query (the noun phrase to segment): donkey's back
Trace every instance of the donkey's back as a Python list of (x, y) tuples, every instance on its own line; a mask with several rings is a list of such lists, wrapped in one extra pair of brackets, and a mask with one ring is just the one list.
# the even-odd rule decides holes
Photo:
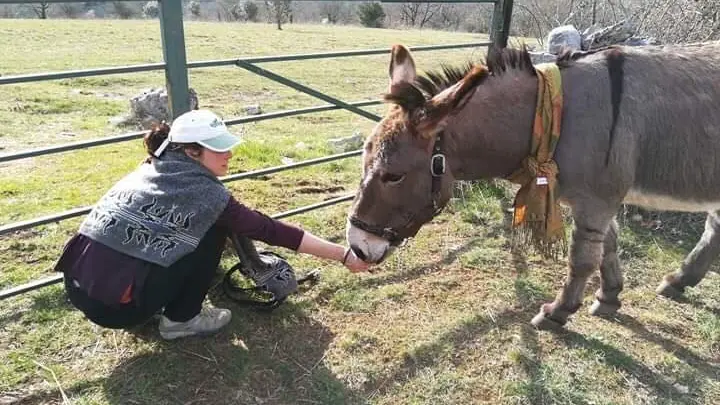
[(610, 82), (605, 91), (609, 92), (608, 109), (604, 115), (610, 126), (609, 131), (601, 135), (607, 143), (606, 152), (595, 158), (607, 160), (597, 164), (610, 166), (611, 180), (626, 185), (625, 202), (657, 209), (688, 211), (711, 211), (720, 209), (720, 42), (667, 46), (629, 47), (609, 50), (577, 61), (578, 69), (587, 64), (586, 68), (597, 73), (599, 59), (604, 59), (605, 76)]

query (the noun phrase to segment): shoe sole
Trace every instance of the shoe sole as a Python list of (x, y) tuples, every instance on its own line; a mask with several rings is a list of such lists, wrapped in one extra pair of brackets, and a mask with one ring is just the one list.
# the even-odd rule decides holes
[(186, 337), (191, 337), (195, 336), (200, 337), (210, 336), (218, 333), (220, 329), (214, 331), (198, 332), (183, 331), (177, 332), (160, 332), (160, 336), (165, 340), (173, 340)]
[(204, 331), (200, 332), (192, 331), (171, 331), (167, 332), (161, 331), (159, 332), (161, 337), (166, 340), (174, 340), (179, 338), (197, 336), (201, 337), (208, 336), (216, 334), (230, 322), (227, 323), (214, 330)]

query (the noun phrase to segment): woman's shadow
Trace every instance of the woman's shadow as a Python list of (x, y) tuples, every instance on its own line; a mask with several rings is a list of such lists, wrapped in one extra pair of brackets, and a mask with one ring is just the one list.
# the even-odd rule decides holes
[(254, 310), (231, 302), (215, 288), (209, 296), (215, 306), (231, 309), (234, 315), (230, 325), (214, 336), (187, 338), (170, 342), (162, 341), (157, 331), (157, 321), (151, 321), (140, 327), (130, 331), (146, 347), (134, 356), (117, 365), (104, 384), (105, 397), (110, 404), (182, 403), (233, 404), (354, 404), (362, 401), (352, 392), (326, 366), (326, 353), (333, 336), (330, 330), (320, 322), (307, 316), (300, 304), (288, 302), (271, 312)]

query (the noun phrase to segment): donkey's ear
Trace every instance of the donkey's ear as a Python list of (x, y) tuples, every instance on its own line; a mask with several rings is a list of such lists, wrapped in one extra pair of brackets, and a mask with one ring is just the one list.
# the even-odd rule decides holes
[(389, 74), (390, 78), (389, 83), (388, 93), (392, 93), (393, 86), (402, 83), (412, 83), (416, 78), (416, 69), (414, 61), (408, 49), (402, 45), (395, 45), (392, 47), (391, 58), (389, 68)]
[(468, 100), (473, 91), (489, 74), (488, 69), (484, 66), (479, 65), (474, 67), (462, 80), (438, 94), (426, 103), (422, 111), (418, 116), (416, 120), (418, 130), (423, 133), (436, 133), (444, 129), (448, 118), (452, 113), (463, 106)]

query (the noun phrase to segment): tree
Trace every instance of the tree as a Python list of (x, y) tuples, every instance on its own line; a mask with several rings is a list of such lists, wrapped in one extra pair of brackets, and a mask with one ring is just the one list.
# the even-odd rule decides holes
[(251, 1), (247, 1), (243, 4), (243, 8), (245, 13), (246, 18), (248, 21), (257, 22), (258, 20), (259, 8), (255, 2)]
[(412, 27), (419, 26), (419, 28), (423, 28), (441, 9), (443, 5), (423, 3), (405, 3), (401, 10), (402, 20), (405, 25)]
[(126, 2), (120, 1), (115, 1), (112, 3), (116, 15), (121, 19), (129, 19), (135, 16), (137, 10), (133, 8), (133, 6)]
[(342, 3), (334, 2), (323, 2), (320, 8), (320, 12), (323, 18), (326, 18), (328, 23), (335, 24), (338, 22), (341, 12)]
[(80, 7), (75, 3), (59, 3), (57, 6), (62, 16), (69, 19), (73, 19), (77, 17), (81, 12)]
[(282, 23), (289, 21), (292, 22), (292, 17), (291, 0), (265, 0), (265, 5), (268, 12), (268, 18), (272, 21), (276, 22), (278, 30), (282, 30)]
[(158, 17), (160, 13), (159, 6), (157, 2), (158, 1), (148, 1), (143, 7), (143, 15), (144, 15), (148, 18), (156, 18)]
[(379, 3), (363, 3), (358, 9), (358, 16), (362, 25), (366, 27), (375, 28), (382, 28), (384, 20), (386, 16), (384, 11), (382, 7)]
[(195, 0), (193, 0), (188, 4), (187, 8), (190, 13), (193, 17), (198, 18), (200, 17), (201, 10), (201, 6), (199, 2)]
[(47, 2), (40, 2), (36, 4), (38, 5), (33, 5), (31, 6), (38, 18), (43, 19), (47, 19), (47, 15), (50, 4)]

